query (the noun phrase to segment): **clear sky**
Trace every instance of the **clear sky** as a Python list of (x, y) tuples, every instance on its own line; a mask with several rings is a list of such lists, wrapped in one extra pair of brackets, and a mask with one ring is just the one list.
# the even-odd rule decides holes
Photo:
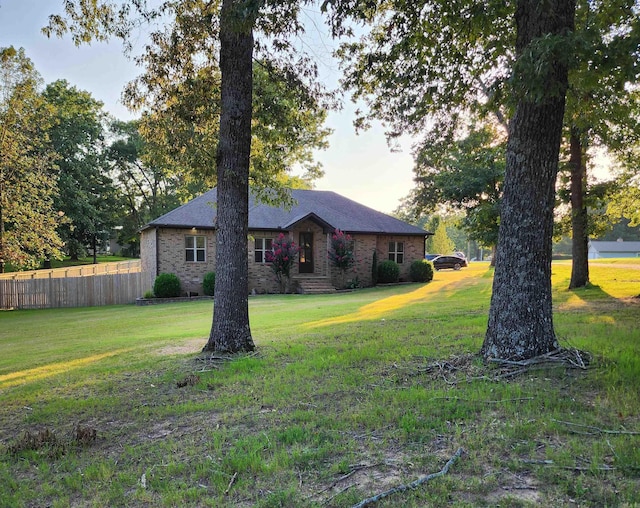
[[(71, 85), (91, 93), (93, 97), (103, 102), (107, 111), (117, 118), (125, 120), (134, 118), (120, 102), (120, 96), (125, 84), (137, 76), (142, 71), (123, 55), (118, 40), (108, 44), (94, 44), (77, 48), (68, 37), (61, 39), (47, 39), (39, 30), (47, 24), (48, 15), (63, 13), (62, 0), (0, 0), (0, 47), (23, 47), (46, 83), (65, 78)], [(401, 146), (402, 152), (392, 152), (387, 146), (382, 126), (375, 126), (369, 131), (356, 135), (353, 125), (355, 107), (347, 101), (342, 112), (330, 112), (327, 125), (335, 130), (330, 139), (330, 147), (316, 156), (323, 164), (325, 176), (315, 183), (317, 189), (334, 191), (370, 207), (386, 213), (393, 211), (413, 187), (412, 160), (409, 141)], [(319, 59), (321, 76), (333, 85), (338, 75), (337, 66), (329, 59), (327, 44), (317, 40), (312, 50)]]

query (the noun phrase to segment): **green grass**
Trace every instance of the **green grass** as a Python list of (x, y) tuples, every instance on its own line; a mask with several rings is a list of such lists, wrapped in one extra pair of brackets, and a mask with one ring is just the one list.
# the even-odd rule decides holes
[[(335, 295), (307, 296), (260, 296), (250, 298), (251, 327), (258, 353), (222, 362), (199, 355), (211, 328), (211, 302), (36, 311), (0, 312), (0, 507), (43, 506), (318, 506), (349, 507), (374, 494), (440, 470), (460, 446), (466, 451), (447, 475), (381, 501), (375, 506), (632, 506), (640, 502), (640, 434), (640, 358), (640, 301), (640, 262), (604, 259), (591, 264), (591, 287), (569, 292), (570, 263), (553, 263), (555, 326), (562, 344), (589, 351), (594, 357), (587, 371), (547, 366), (512, 379), (495, 381), (496, 369), (477, 358), (486, 327), (492, 279), (487, 263), (475, 263), (460, 272), (438, 272), (431, 283), (369, 289)], [(78, 440), (82, 428), (96, 430), (96, 440)], [(178, 389), (177, 382), (195, 373), (198, 382)]]

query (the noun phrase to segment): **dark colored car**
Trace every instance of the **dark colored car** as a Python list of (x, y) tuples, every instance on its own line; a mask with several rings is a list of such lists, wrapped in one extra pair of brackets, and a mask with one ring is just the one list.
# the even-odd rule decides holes
[(467, 260), (464, 258), (452, 255), (443, 255), (439, 256), (432, 260), (433, 265), (435, 270), (450, 269), (459, 270), (460, 268), (468, 266)]

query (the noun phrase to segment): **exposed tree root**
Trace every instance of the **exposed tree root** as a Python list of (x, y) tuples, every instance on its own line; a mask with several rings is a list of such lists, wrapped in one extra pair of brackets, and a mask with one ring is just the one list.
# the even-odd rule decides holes
[(404, 384), (412, 378), (420, 376), (427, 376), (434, 380), (440, 380), (449, 385), (456, 385), (461, 382), (471, 382), (479, 380), (484, 380), (498, 382), (512, 379), (535, 370), (554, 368), (586, 370), (592, 360), (590, 353), (569, 347), (555, 350), (546, 354), (525, 360), (515, 360), (491, 359), (488, 363), (482, 362), (480, 356), (472, 353), (452, 356), (442, 360), (431, 360), (421, 357), (416, 358), (419, 366), (393, 364), (383, 373), (388, 375), (392, 373), (396, 379), (396, 383)]
[(488, 361), (499, 366), (500, 372), (494, 376), (496, 380), (512, 378), (536, 369), (547, 368), (551, 366), (575, 369), (586, 370), (592, 359), (590, 353), (573, 348), (560, 348), (551, 352), (528, 359), (515, 361), (502, 359), (491, 359)]
[(212, 353), (208, 353), (206, 352), (202, 353), (194, 359), (199, 368), (197, 372), (206, 372), (218, 369), (222, 365), (231, 361), (249, 357), (259, 356), (259, 352), (255, 351), (247, 353), (228, 354)]

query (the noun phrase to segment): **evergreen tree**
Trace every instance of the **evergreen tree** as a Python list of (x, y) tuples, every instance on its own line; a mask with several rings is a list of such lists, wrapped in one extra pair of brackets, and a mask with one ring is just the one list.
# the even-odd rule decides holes
[(431, 240), (431, 248), (435, 254), (436, 253), (444, 255), (453, 253), (455, 249), (455, 245), (447, 233), (445, 222), (441, 220), (438, 225), (436, 230)]

